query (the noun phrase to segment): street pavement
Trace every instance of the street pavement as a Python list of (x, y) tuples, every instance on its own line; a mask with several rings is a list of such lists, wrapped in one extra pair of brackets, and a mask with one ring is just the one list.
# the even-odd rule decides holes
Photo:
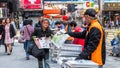
[[(25, 53), (23, 48), (23, 44), (15, 43), (15, 46), (13, 46), (13, 51), (12, 55), (6, 55), (4, 52), (4, 46), (1, 46), (0, 49), (0, 68), (38, 68), (38, 66), (37, 59), (31, 56), (30, 55), (30, 60), (26, 60), (25, 57)], [(120, 68), (119, 66), (120, 64), (120, 57), (117, 57), (109, 56), (109, 54), (107, 54), (106, 65), (105, 63), (104, 68)]]
[(15, 43), (15, 46), (13, 46), (13, 53), (10, 55), (5, 54), (4, 50), (4, 46), (1, 46), (0, 49), (0, 68), (38, 68), (38, 64), (37, 59), (31, 56), (30, 55), (30, 60), (26, 60), (25, 55), (24, 49), (23, 48), (23, 44)]
[(113, 29), (115, 28), (111, 29), (105, 29), (106, 34), (107, 32), (106, 37), (106, 45), (107, 51), (106, 64), (105, 63), (104, 68), (120, 68), (119, 66), (120, 64), (120, 57), (117, 57), (109, 56), (109, 54), (111, 51), (112, 47), (110, 42), (115, 36), (116, 38), (116, 32), (119, 30), (120, 30), (120, 29)]

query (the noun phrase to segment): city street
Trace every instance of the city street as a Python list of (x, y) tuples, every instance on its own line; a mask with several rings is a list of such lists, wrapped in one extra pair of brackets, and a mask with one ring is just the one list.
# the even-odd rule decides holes
[[(54, 42), (59, 41), (58, 45), (63, 45), (61, 41), (65, 40), (65, 38), (60, 39), (58, 38), (65, 37), (65, 36), (60, 34), (69, 34), (70, 36), (75, 38), (66, 38), (67, 40), (68, 46), (71, 46), (69, 45), (72, 41), (73, 44), (87, 45), (86, 49), (84, 47), (85, 55), (84, 54), (79, 58), (88, 57), (95, 60), (93, 61), (101, 61), (101, 57), (100, 59), (101, 54), (105, 53), (104, 48), (104, 41), (105, 41), (106, 47), (106, 62), (103, 68), (120, 68), (120, 54), (118, 57), (114, 56), (110, 56), (113, 47), (110, 45), (115, 42), (116, 42), (115, 40), (113, 43), (113, 39), (117, 39), (117, 42), (117, 43), (113, 45), (120, 45), (120, 35), (118, 34), (118, 30), (120, 33), (120, 0), (0, 0), (0, 39), (4, 39), (4, 43), (12, 43), (13, 41), (13, 37), (15, 36), (14, 44), (13, 48), (12, 53), (11, 55), (7, 55), (7, 53), (5, 53), (5, 47), (2, 45), (0, 45), (0, 68), (38, 68), (38, 60), (32, 56), (30, 56), (30, 60), (26, 60), (26, 55), (24, 50), (24, 46), (22, 43), (18, 43), (18, 38), (22, 35), (23, 35), (24, 39), (26, 40), (30, 40), (32, 35), (33, 39), (40, 38), (40, 40), (38, 39), (38, 41), (44, 45), (46, 46), (39, 46), (40, 48), (45, 47), (47, 46), (49, 41), (46, 42), (46, 37), (52, 37), (50, 36), (53, 35), (52, 41), (55, 39)], [(64, 47), (56, 48), (56, 47), (51, 50), (50, 53), (49, 57), (53, 60), (49, 59), (51, 62), (47, 62), (50, 68), (69, 68), (67, 67), (61, 67), (65, 65), (66, 58), (68, 59), (70, 56), (70, 61), (73, 56), (76, 58), (82, 50), (82, 49), (76, 49), (80, 47), (79, 46), (76, 48), (72, 48), (76, 45), (72, 45), (74, 46), (70, 48), (76, 50), (69, 50), (69, 47)], [(84, 31), (82, 30), (86, 30), (86, 34), (79, 34), (75, 33), (73, 37), (71, 33), (68, 32), (77, 32)], [(10, 46), (6, 44), (8, 46), (7, 50), (11, 51), (11, 47)], [(76, 62), (81, 64), (84, 63), (86, 64), (88, 62)], [(51, 28), (55, 30), (54, 32), (48, 29)], [(78, 39), (74, 39), (78, 36), (80, 39), (80, 42), (79, 39)], [(85, 41), (81, 38), (85, 36)], [(86, 56), (85, 56), (87, 53), (92, 55)], [(77, 28), (76, 26), (80, 26), (82, 28)], [(27, 44), (25, 49), (27, 50), (28, 44)], [(104, 31), (103, 30), (105, 30), (105, 36), (103, 35)], [(44, 50), (46, 52), (42, 52), (43, 54), (47, 52), (48, 51)], [(102, 30), (100, 26), (104, 26)], [(58, 33), (54, 35), (52, 34), (56, 32)], [(65, 31), (60, 30), (65, 28)], [(94, 48), (94, 52), (91, 53), (91, 52)], [(65, 60), (60, 59), (65, 57)], [(73, 52), (69, 54), (71, 55), (66, 55), (70, 53), (68, 52)], [(20, 36), (20, 29), (22, 34), (21, 34)], [(102, 55), (104, 59), (105, 55)], [(37, 54), (40, 56), (41, 53)], [(22, 29), (22, 26), (26, 26), (24, 27)], [(82, 42), (81, 44), (81, 39), (83, 40)], [(87, 44), (82, 44), (85, 42)], [(54, 63), (57, 61), (59, 63)], [(44, 19), (48, 19), (49, 20), (44, 20)], [(102, 39), (105, 37), (105, 40)], [(98, 63), (98, 64), (102, 64), (103, 63)], [(87, 66), (89, 65), (85, 65), (83, 66)], [(41, 37), (45, 37), (45, 38), (43, 38)], [(25, 43), (29, 43), (29, 41), (28, 42)], [(103, 44), (103, 46), (100, 45)], [(36, 50), (35, 53), (37, 53)], [(74, 62), (73, 62), (73, 63), (77, 64)], [(101, 25), (98, 24), (100, 23)], [(51, 44), (50, 42), (49, 45)], [(63, 56), (61, 55), (64, 54)]]
[[(15, 46), (13, 46), (13, 51), (12, 55), (6, 55), (4, 52), (4, 46), (1, 46), (0, 49), (0, 68), (38, 68), (37, 58), (36, 60), (34, 57), (30, 56), (30, 60), (25, 60), (25, 53), (23, 48), (23, 44), (15, 43)], [(108, 55), (107, 53), (107, 58), (106, 63), (104, 66), (104, 68), (119, 68), (120, 62), (120, 57), (118, 57), (108, 56)]]
[(30, 56), (30, 60), (26, 60), (25, 55), (24, 49), (23, 48), (23, 44), (15, 43), (15, 46), (13, 47), (13, 51), (12, 55), (6, 55), (4, 52), (4, 46), (1, 46), (0, 49), (0, 68), (38, 68), (37, 58), (36, 60), (34, 57)]

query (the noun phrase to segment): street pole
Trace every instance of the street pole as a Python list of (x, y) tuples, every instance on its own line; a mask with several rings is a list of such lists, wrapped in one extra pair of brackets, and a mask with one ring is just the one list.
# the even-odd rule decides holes
[(98, 0), (99, 10), (99, 22), (100, 20), (101, 24), (104, 24), (101, 22), (103, 22), (102, 18), (103, 14), (102, 16), (103, 6), (103, 0)]

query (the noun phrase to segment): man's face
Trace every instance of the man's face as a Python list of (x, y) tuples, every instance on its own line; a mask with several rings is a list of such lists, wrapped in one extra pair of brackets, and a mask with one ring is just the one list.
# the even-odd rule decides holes
[(90, 16), (88, 15), (84, 15), (85, 21), (88, 25), (90, 22)]
[(43, 17), (40, 17), (38, 19), (41, 23), (43, 19)]

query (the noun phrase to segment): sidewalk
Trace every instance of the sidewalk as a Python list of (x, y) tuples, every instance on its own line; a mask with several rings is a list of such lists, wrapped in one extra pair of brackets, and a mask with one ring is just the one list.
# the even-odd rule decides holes
[(38, 68), (38, 64), (37, 59), (31, 56), (30, 55), (30, 60), (26, 60), (25, 55), (24, 49), (23, 48), (23, 44), (15, 43), (15, 46), (13, 46), (13, 51), (11, 55), (8, 55), (4, 53), (4, 46), (1, 46), (0, 49), (0, 68)]

